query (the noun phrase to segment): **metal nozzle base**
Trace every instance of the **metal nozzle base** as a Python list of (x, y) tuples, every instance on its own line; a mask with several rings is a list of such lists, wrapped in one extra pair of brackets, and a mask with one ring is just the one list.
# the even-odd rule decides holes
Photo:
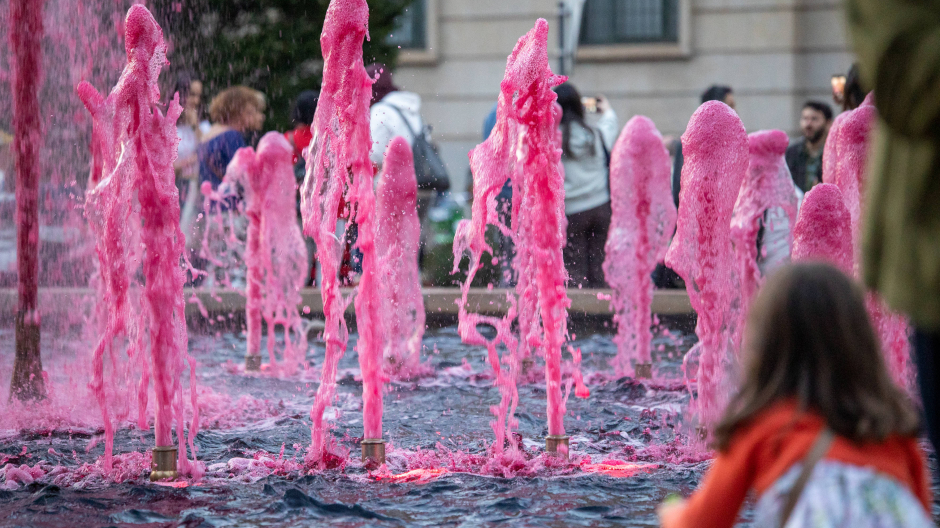
[(635, 366), (635, 379), (652, 379), (652, 363), (637, 363)]
[(245, 372), (256, 372), (261, 370), (262, 359), (260, 355), (247, 355), (245, 359)]
[(367, 463), (372, 460), (379, 465), (384, 464), (386, 460), (385, 453), (385, 442), (381, 439), (365, 439), (361, 441), (362, 457), (362, 462)]
[(569, 437), (565, 435), (550, 435), (545, 438), (546, 446), (546, 452), (553, 455), (568, 458), (569, 448)]
[(152, 461), (150, 479), (152, 482), (169, 479), (174, 479), (178, 477), (177, 464), (178, 451), (176, 446), (158, 446), (153, 448), (152, 453)]
[(708, 436), (708, 427), (700, 425), (695, 428), (695, 432), (699, 440), (707, 440)]

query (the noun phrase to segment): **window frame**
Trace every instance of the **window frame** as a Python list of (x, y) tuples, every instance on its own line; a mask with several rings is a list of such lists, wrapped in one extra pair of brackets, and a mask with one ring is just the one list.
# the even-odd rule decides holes
[(577, 43), (574, 59), (578, 62), (601, 62), (635, 60), (652, 60), (685, 59), (690, 58), (692, 54), (692, 28), (691, 21), (692, 17), (691, 0), (678, 0), (678, 42), (652, 42), (597, 44), (583, 44)]
[(429, 66), (437, 64), (440, 58), (439, 51), (439, 4), (440, 0), (425, 0), (425, 48), (403, 48), (399, 51), (397, 64), (403, 66)]

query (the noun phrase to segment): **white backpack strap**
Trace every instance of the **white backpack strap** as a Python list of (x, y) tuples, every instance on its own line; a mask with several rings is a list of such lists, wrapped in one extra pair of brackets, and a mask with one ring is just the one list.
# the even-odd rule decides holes
[[(392, 108), (399, 116), (408, 130), (412, 137), (413, 141), (417, 138), (417, 133), (411, 126), (401, 109), (394, 105), (389, 103), (384, 102), (380, 102), (376, 104), (383, 104), (388, 107)], [(419, 120), (419, 130), (423, 135), (424, 131), (424, 126), (421, 118), (419, 114), (418, 118)]]

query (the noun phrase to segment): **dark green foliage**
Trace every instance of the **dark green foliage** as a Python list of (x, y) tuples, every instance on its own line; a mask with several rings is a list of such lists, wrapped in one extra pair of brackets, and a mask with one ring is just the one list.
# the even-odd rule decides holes
[[(323, 63), (319, 39), (329, 0), (202, 0), (194, 3), (166, 0), (155, 7), (155, 13), (171, 42), (171, 72), (191, 71), (205, 83), (205, 104), (221, 90), (232, 85), (243, 84), (264, 92), (268, 100), (269, 106), (265, 129), (287, 130), (291, 127), (289, 115), (292, 102), (303, 89), (319, 89)], [(394, 18), (413, 0), (369, 0), (371, 41), (364, 42), (364, 58), (366, 63), (378, 61), (394, 66), (398, 49), (384, 42), (392, 30)]]
[[(422, 268), (424, 272), (424, 286), (439, 287), (459, 287), (462, 282), (466, 280), (470, 263), (469, 255), (465, 254), (462, 258), (457, 273), (451, 274), (454, 260), (451, 240), (449, 244), (432, 244), (425, 248), (424, 257)], [(494, 263), (492, 254), (485, 253), (481, 260), (481, 266), (475, 276), (471, 287), (484, 288), (490, 285), (498, 287), (500, 283), (501, 268), (499, 263)], [(489, 226), (487, 230), (487, 242), (493, 249), (499, 249), (500, 240), (495, 227)]]

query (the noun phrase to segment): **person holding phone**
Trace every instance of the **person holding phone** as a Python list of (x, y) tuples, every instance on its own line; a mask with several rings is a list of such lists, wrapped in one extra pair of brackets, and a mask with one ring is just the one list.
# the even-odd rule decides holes
[(606, 98), (601, 95), (588, 100), (599, 117), (593, 127), (586, 119), (587, 110), (579, 91), (571, 83), (565, 83), (555, 88), (558, 103), (562, 109), (561, 127), (562, 139), (562, 161), (565, 172), (565, 213), (568, 221), (567, 242), (564, 252), (564, 260), (572, 285), (591, 288), (602, 287), (606, 284), (602, 267), (605, 256), (605, 248), (611, 217), (609, 182), (609, 153), (619, 131), (617, 117)]

